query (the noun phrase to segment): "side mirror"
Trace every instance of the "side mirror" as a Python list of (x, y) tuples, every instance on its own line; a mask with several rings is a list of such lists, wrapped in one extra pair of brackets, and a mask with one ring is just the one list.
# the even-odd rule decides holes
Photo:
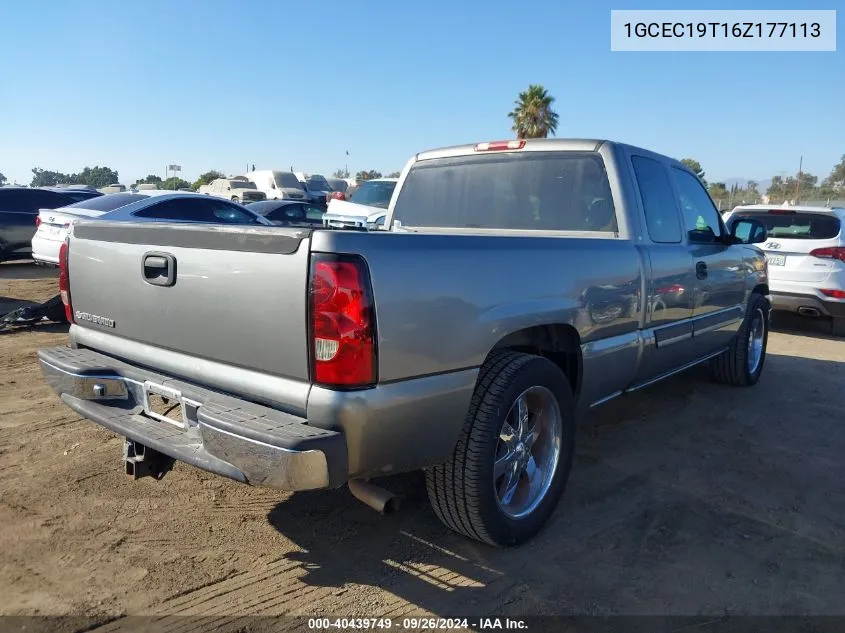
[(231, 186), (228, 186), (226, 187), (227, 191), (231, 190)]
[(753, 244), (765, 242), (767, 238), (767, 231), (764, 225), (758, 220), (751, 218), (741, 218), (731, 223), (730, 230), (730, 234), (734, 243), (747, 244)]
[(271, 183), (271, 187), (272, 189), (276, 189), (276, 187), (275, 183)]

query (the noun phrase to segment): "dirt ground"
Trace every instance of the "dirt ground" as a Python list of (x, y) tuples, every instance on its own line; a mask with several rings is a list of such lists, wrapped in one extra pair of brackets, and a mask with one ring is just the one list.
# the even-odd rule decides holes
[[(121, 439), (74, 415), (44, 384), (35, 360), (36, 349), (64, 342), (65, 328), (45, 326), (0, 336), (0, 614), (95, 615), (104, 621), (132, 614), (229, 616), (255, 614), (394, 616), (426, 613), (439, 615), (614, 614), (712, 615), (735, 614), (845, 614), (845, 416), (845, 341), (831, 339), (810, 321), (781, 321), (770, 338), (764, 377), (755, 389), (717, 387), (698, 369), (599, 409), (581, 425), (576, 463), (566, 495), (547, 529), (525, 547), (509, 550), (493, 549), (459, 537), (442, 526), (429, 509), (418, 474), (386, 480), (386, 485), (407, 495), (401, 513), (384, 518), (355, 500), (345, 491), (287, 494), (244, 486), (179, 464), (162, 480), (131, 481), (122, 474)], [(0, 265), (0, 312), (56, 294), (55, 276), (20, 263)], [(103, 627), (119, 627), (120, 618)]]

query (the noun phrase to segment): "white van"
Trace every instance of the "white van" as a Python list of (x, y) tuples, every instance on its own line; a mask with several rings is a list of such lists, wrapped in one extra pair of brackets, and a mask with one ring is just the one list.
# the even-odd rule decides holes
[(245, 178), (256, 185), (257, 189), (265, 194), (268, 200), (278, 199), (307, 200), (307, 195), (303, 186), (292, 171), (259, 170), (246, 173)]

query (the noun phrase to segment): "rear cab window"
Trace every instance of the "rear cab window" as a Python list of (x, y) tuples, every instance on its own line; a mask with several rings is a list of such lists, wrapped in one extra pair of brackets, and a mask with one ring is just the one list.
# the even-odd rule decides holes
[(824, 240), (836, 238), (841, 233), (841, 224), (839, 219), (833, 214), (797, 211), (773, 208), (756, 210), (738, 210), (732, 214), (729, 221), (732, 224), (741, 219), (754, 219), (760, 221), (766, 229), (768, 238), (812, 240)]
[(617, 233), (618, 226), (607, 174), (601, 157), (594, 152), (555, 151), (489, 154), (425, 160), (415, 164), (408, 173), (394, 206), (393, 219), (408, 227), (524, 230)]

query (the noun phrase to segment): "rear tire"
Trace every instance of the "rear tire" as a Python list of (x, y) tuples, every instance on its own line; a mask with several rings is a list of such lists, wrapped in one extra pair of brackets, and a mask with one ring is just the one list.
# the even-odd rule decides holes
[(240, 203), (240, 199), (237, 197), (235, 196), (231, 198), (232, 202), (239, 203)]
[(745, 318), (728, 350), (711, 360), (711, 374), (714, 381), (723, 384), (734, 386), (752, 386), (757, 383), (762, 372), (765, 360), (770, 321), (770, 306), (768, 300), (761, 294), (753, 293), (749, 300)]
[(554, 510), (565, 488), (571, 468), (575, 441), (575, 403), (568, 380), (560, 368), (544, 357), (507, 351), (494, 353), (482, 366), (461, 435), (450, 460), (426, 471), (428, 497), (435, 513), (447, 527), (465, 536), (496, 546), (510, 546), (525, 542), (542, 528)]
[(831, 320), (831, 335), (838, 337), (845, 337), (845, 318), (841, 317), (833, 317)]

